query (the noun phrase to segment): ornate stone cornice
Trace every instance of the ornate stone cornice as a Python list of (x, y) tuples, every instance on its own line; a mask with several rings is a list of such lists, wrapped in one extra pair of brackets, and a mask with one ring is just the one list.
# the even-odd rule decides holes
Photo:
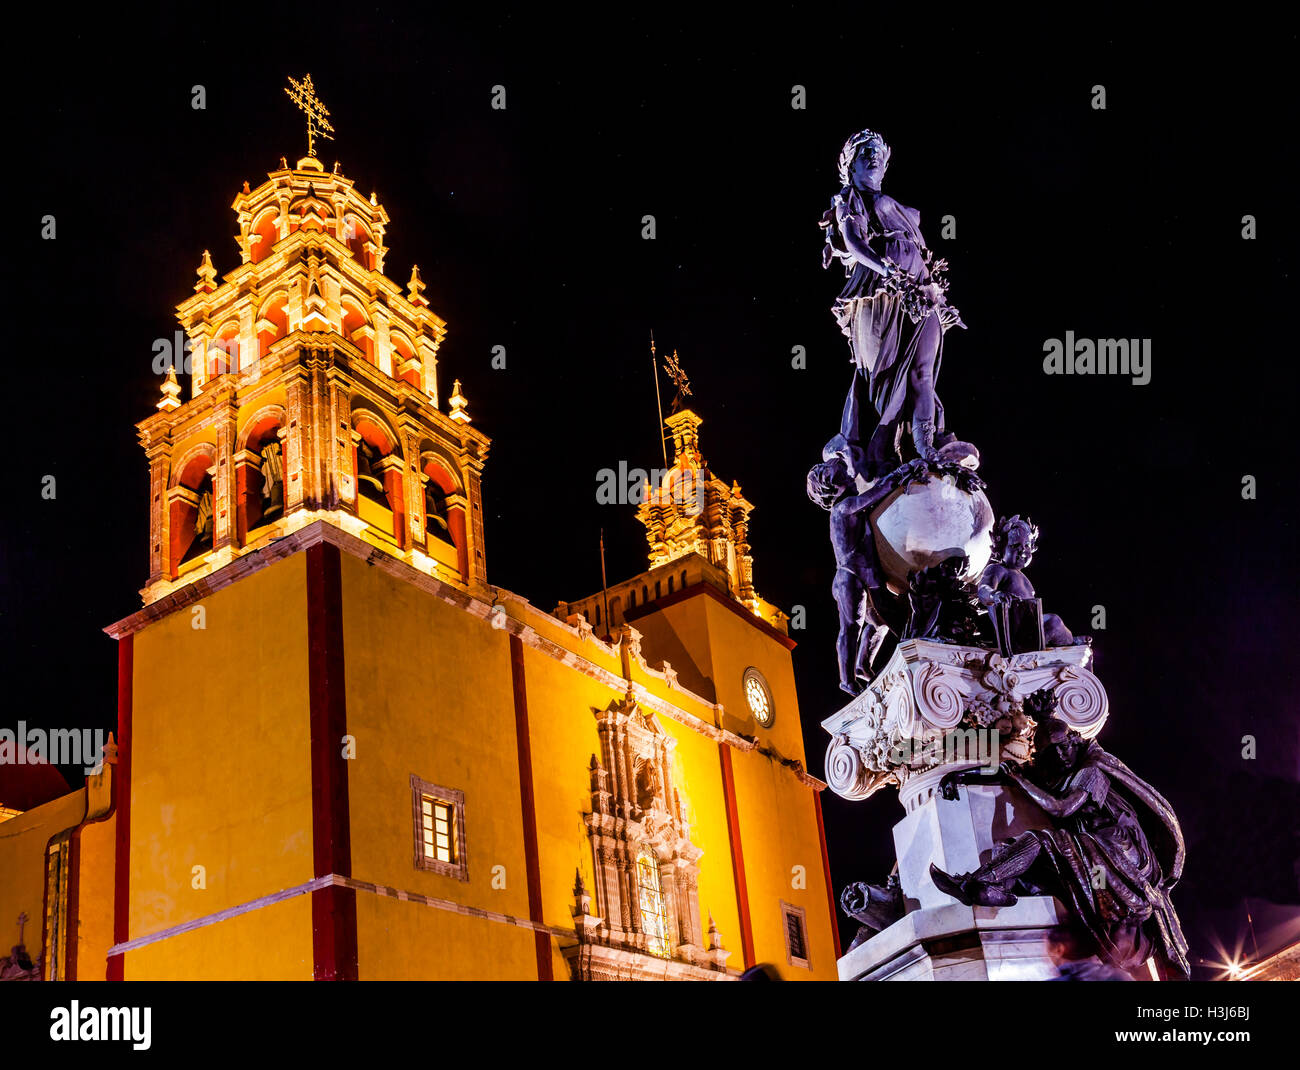
[[(1108, 698), (1099, 680), (1087, 667), (1093, 655), (1088, 646), (1071, 646), (1017, 654), (1009, 658), (986, 649), (915, 639), (901, 642), (888, 663), (866, 690), (821, 724), (832, 737), (826, 756), (827, 781), (832, 790), (848, 799), (862, 799), (889, 783), (899, 783), (938, 764), (926, 757), (920, 745), (941, 741), (950, 733), (989, 722), (1000, 712), (1010, 717), (1033, 691), (1053, 687), (1059, 704), (1058, 715), (1087, 739), (1098, 735), (1108, 716)], [(983, 722), (971, 719), (979, 711), (989, 711)]]

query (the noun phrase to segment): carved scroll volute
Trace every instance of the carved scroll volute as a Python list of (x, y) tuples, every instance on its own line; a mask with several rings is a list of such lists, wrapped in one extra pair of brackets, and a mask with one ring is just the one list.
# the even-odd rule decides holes
[(970, 690), (968, 681), (960, 672), (938, 663), (931, 662), (920, 666), (913, 679), (913, 689), (918, 713), (924, 728), (945, 731), (955, 728), (961, 721), (965, 705), (966, 692)]
[(889, 674), (884, 685), (882, 723), (885, 730), (900, 738), (908, 738), (915, 734), (918, 728), (917, 711), (912, 696), (910, 682), (906, 671), (900, 669)]
[(858, 748), (844, 735), (833, 738), (826, 752), (825, 771), (828, 785), (838, 795), (850, 801), (863, 800), (892, 780), (890, 773), (876, 772), (867, 767)]
[(1108, 697), (1098, 678), (1086, 668), (1064, 665), (1056, 674), (1055, 694), (1058, 702), (1057, 714), (1086, 738), (1096, 737), (1108, 717)]

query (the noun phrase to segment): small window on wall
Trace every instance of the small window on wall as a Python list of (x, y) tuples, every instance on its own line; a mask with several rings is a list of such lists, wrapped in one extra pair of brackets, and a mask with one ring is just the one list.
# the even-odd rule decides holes
[(810, 970), (810, 960), (806, 924), (806, 914), (803, 908), (781, 901), (782, 918), (787, 952), (787, 960), (790, 965)]
[(464, 792), (433, 784), (411, 775), (413, 806), (416, 867), (454, 877), (463, 881), (468, 881), (465, 843), (464, 814)]

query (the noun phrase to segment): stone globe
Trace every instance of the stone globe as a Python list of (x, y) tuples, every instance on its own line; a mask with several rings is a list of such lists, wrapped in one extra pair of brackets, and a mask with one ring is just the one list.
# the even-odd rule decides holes
[(974, 582), (979, 576), (991, 557), (991, 535), (994, 519), (993, 509), (983, 491), (969, 492), (960, 488), (952, 475), (930, 474), (924, 482), (911, 483), (894, 491), (875, 509), (870, 518), (880, 564), (890, 589), (899, 595), (908, 590), (908, 573), (934, 565), (951, 556), (965, 556), (970, 560), (962, 579)]

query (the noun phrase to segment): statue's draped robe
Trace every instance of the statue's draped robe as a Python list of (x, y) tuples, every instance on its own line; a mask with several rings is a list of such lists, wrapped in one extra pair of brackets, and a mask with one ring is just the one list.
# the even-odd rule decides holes
[[(913, 400), (908, 383), (915, 360), (921, 324), (914, 324), (904, 310), (900, 297), (886, 292), (882, 275), (853, 260), (848, 279), (834, 306), (837, 322), (850, 342), (856, 368), (841, 422), (842, 440), (864, 451), (869, 474), (877, 476), (898, 465), (897, 440), (911, 423)], [(929, 281), (918, 212), (879, 192), (848, 190), (843, 195), (872, 249), (890, 259), (924, 283)], [(944, 430), (944, 409), (936, 397), (934, 419), (937, 431)], [(862, 414), (869, 417), (868, 404), (878, 418), (874, 430), (860, 425)], [(943, 340), (934, 361), (933, 377), (937, 380)]]
[(1074, 815), (1061, 820), (1058, 828), (1032, 831), (1053, 874), (1046, 889), (1062, 900), (1096, 940), (1106, 961), (1128, 970), (1140, 966), (1151, 953), (1154, 937), (1169, 961), (1187, 971), (1187, 945), (1170, 898), (1170, 891), (1182, 875), (1184, 852), (1181, 832), (1170, 803), (1095, 742), (1088, 743), (1078, 766), (1061, 781), (1042, 784), (1062, 799), (1080, 789), (1088, 791), (1089, 799)]

